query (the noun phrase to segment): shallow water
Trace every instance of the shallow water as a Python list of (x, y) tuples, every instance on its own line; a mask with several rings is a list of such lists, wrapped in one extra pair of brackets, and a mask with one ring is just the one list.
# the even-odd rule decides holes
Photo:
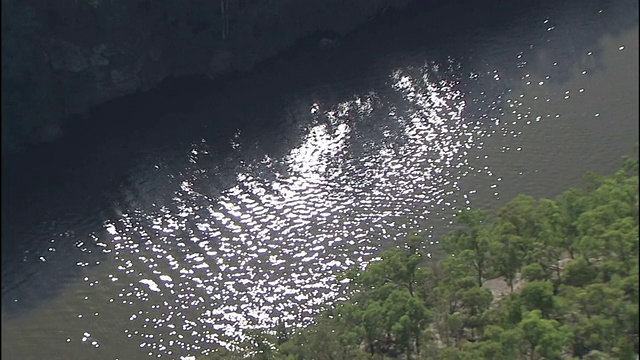
[(569, 186), (579, 185), (585, 170), (608, 174), (620, 167), (620, 156), (633, 153), (638, 140), (638, 2), (619, 0), (588, 5), (578, 2), (496, 5), (447, 4), (430, 13), (419, 13), (367, 27), (344, 40), (335, 49), (311, 51), (296, 58), (268, 63), (255, 72), (209, 88), (178, 87), (126, 99), (98, 109), (83, 124), (75, 125), (61, 142), (42, 146), (3, 163), (2, 302), (2, 356), (18, 359), (126, 359), (152, 357), (174, 358), (205, 353), (216, 346), (233, 346), (249, 328), (270, 328), (281, 318), (291, 326), (302, 326), (324, 306), (343, 297), (345, 287), (336, 276), (345, 267), (366, 264), (381, 247), (390, 246), (420, 225), (430, 252), (451, 223), (455, 210), (469, 206), (491, 210), (520, 193), (551, 198)]

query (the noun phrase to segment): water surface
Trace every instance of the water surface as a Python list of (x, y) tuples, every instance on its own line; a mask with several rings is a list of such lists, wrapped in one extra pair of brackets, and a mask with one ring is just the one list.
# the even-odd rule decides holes
[(97, 110), (83, 123), (69, 127), (66, 140), (33, 149), (3, 163), (2, 292), (2, 356), (18, 359), (103, 359), (176, 358), (207, 353), (217, 346), (234, 346), (250, 328), (269, 328), (281, 319), (291, 326), (304, 326), (321, 308), (344, 297), (345, 286), (335, 276), (348, 266), (365, 265), (381, 248), (394, 245), (408, 232), (422, 227), (429, 252), (450, 226), (455, 210), (471, 206), (491, 210), (520, 193), (551, 197), (576, 184), (587, 169), (607, 174), (619, 168), (621, 156), (632, 152), (638, 139), (638, 5), (635, 1), (617, 0), (586, 4), (582, 2), (496, 5), (446, 4), (431, 12), (412, 11), (412, 15), (372, 24), (344, 39), (335, 49), (309, 51), (295, 58), (267, 63), (254, 73), (234, 78), (213, 87), (176, 87), (115, 102)]

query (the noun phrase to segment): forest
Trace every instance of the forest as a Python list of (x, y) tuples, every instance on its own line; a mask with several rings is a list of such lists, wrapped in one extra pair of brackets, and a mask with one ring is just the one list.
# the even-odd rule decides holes
[(470, 209), (457, 212), (456, 228), (440, 240), (437, 259), (429, 259), (423, 251), (422, 238), (417, 235), (409, 236), (403, 244), (386, 250), (363, 270), (357, 267), (344, 274), (353, 288), (348, 301), (334, 304), (317, 318), (314, 325), (303, 329), (290, 328), (281, 323), (274, 329), (253, 334), (240, 348), (247, 350), (232, 352), (218, 348), (206, 359), (227, 359), (242, 358), (282, 360), (423, 359), (469, 360), (474, 359), (636, 359), (639, 351), (638, 294), (638, 258), (639, 230), (638, 161), (625, 157), (623, 167), (609, 178), (590, 173), (585, 176), (585, 188), (570, 188), (554, 199), (537, 199), (524, 195), (516, 197), (492, 214)]

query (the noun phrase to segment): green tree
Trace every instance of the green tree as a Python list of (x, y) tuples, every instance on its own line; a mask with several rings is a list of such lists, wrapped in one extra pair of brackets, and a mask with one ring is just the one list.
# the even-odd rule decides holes
[(597, 269), (590, 265), (584, 257), (580, 257), (568, 262), (563, 270), (562, 277), (562, 282), (567, 285), (579, 287), (585, 286), (593, 282), (598, 275)]
[(274, 359), (293, 360), (313, 359), (320, 360), (352, 360), (369, 358), (366, 354), (360, 350), (359, 343), (354, 344), (349, 334), (352, 324), (345, 321), (345, 319), (338, 316), (332, 311), (317, 317), (315, 324), (294, 334), (289, 336), (289, 340), (279, 345), (277, 355), (274, 355)]
[(563, 250), (567, 252), (571, 258), (574, 258), (576, 249), (575, 248), (575, 244), (579, 234), (576, 222), (578, 218), (587, 208), (586, 192), (575, 188), (571, 188), (562, 193), (556, 200), (556, 202), (560, 209), (559, 219), (562, 229), (562, 235), (559, 239), (559, 244)]
[(483, 211), (475, 210), (462, 210), (457, 215), (457, 222), (466, 228), (462, 230), (453, 231), (448, 235), (444, 237), (440, 244), (442, 249), (449, 255), (453, 254), (468, 262), (475, 272), (478, 286), (481, 287), (489, 265), (489, 248), (490, 240), (488, 232), (485, 225), (486, 219), (486, 215)]
[(496, 325), (488, 325), (484, 331), (484, 340), (476, 343), (470, 344), (468, 347), (473, 350), (477, 359), (508, 360), (517, 359), (519, 354), (520, 345), (522, 342), (522, 334), (519, 328), (506, 330), (500, 326)]
[(475, 340), (476, 336), (476, 329), (480, 330), (486, 325), (486, 320), (483, 315), (489, 308), (493, 300), (493, 296), (490, 290), (485, 288), (473, 287), (471, 288), (465, 289), (460, 292), (461, 303), (463, 311), (463, 319), (465, 327), (471, 329), (471, 333), (470, 338)]
[(388, 249), (380, 256), (381, 260), (370, 263), (366, 270), (353, 278), (358, 291), (354, 296), (351, 304), (342, 308), (346, 317), (352, 320), (356, 330), (352, 339), (356, 341), (360, 340), (365, 342), (371, 355), (379, 354), (387, 348), (381, 344), (386, 344), (391, 341), (408, 356), (420, 352), (422, 334), (430, 320), (431, 314), (420, 297), (416, 296), (419, 271), (418, 266), (422, 259), (420, 250), (421, 238), (413, 236), (400, 248)]
[(514, 235), (515, 229), (513, 225), (509, 223), (501, 223), (493, 226), (492, 233), (491, 252), (494, 259), (494, 266), (497, 274), (503, 276), (506, 280), (512, 292), (514, 288), (514, 282), (517, 275), (524, 263), (525, 252), (523, 251), (524, 245), (522, 244), (525, 240), (518, 235)]
[[(564, 255), (568, 236), (563, 225), (564, 219), (561, 208), (556, 201), (545, 199), (539, 200), (534, 214), (535, 220), (538, 224), (533, 242), (528, 256), (527, 263), (532, 264), (537, 264), (538, 266), (528, 268), (529, 276), (535, 277), (535, 280), (551, 280), (554, 276), (559, 279), (560, 275), (558, 263)], [(535, 269), (538, 272), (534, 275), (531, 271)], [(524, 267), (522, 270), (524, 276)]]
[(528, 281), (534, 281), (549, 280), (549, 276), (541, 264), (537, 263), (530, 263), (532, 264), (525, 265), (522, 269), (522, 278)]
[(406, 291), (397, 290), (390, 294), (385, 303), (386, 327), (404, 353), (410, 358), (414, 349), (417, 354), (419, 354), (421, 345), (420, 341), (422, 333), (430, 321), (431, 317), (431, 313), (418, 298), (412, 296)]
[(534, 310), (526, 313), (522, 321), (519, 326), (522, 332), (525, 341), (529, 348), (528, 353), (531, 359), (542, 358), (551, 360), (554, 359), (560, 359), (570, 341), (570, 334), (569, 330), (566, 326), (562, 326), (556, 321), (542, 318), (540, 310)]
[(536, 220), (537, 203), (536, 199), (530, 196), (522, 195), (518, 195), (497, 211), (498, 223), (508, 223), (512, 225), (511, 230), (513, 234), (528, 240), (535, 239), (539, 230), (540, 225)]
[(534, 281), (526, 284), (521, 291), (521, 295), (523, 302), (523, 304), (527, 310), (540, 310), (541, 314), (544, 318), (549, 318), (554, 306), (554, 300), (553, 287), (550, 282), (542, 281)]

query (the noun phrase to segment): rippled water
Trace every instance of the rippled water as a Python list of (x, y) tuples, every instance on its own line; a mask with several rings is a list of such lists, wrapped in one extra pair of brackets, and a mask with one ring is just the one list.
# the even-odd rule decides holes
[(324, 306), (344, 297), (345, 285), (335, 276), (346, 267), (365, 264), (381, 249), (421, 225), (429, 247), (446, 231), (455, 210), (469, 206), (492, 209), (519, 193), (550, 197), (577, 183), (587, 169), (607, 173), (619, 167), (618, 157), (631, 153), (638, 140), (638, 2), (621, 0), (586, 5), (582, 3), (489, 6), (448, 4), (438, 10), (371, 25), (347, 39), (333, 52), (316, 51), (269, 65), (254, 74), (231, 80), (218, 89), (179, 90), (140, 97), (92, 115), (93, 126), (78, 125), (78, 137), (46, 146), (3, 164), (2, 356), (19, 359), (128, 359), (150, 357), (176, 358), (207, 353), (217, 346), (232, 347), (251, 329), (270, 328), (280, 319), (292, 326), (303, 326)]

